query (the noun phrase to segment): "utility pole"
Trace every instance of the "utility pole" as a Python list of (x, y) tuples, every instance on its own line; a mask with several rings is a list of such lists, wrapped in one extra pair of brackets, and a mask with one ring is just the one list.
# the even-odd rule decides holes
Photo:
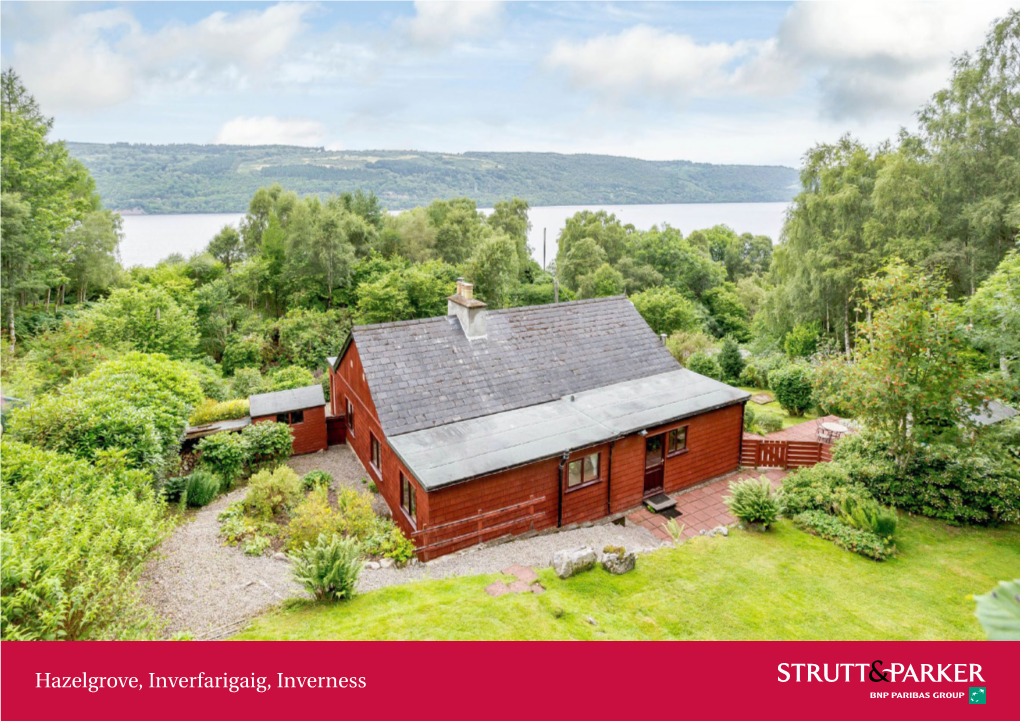
[(547, 228), (543, 228), (543, 270), (545, 270), (547, 266), (547, 262), (546, 251), (547, 247), (546, 234)]
[(559, 303), (559, 288), (558, 279), (554, 277), (554, 303)]

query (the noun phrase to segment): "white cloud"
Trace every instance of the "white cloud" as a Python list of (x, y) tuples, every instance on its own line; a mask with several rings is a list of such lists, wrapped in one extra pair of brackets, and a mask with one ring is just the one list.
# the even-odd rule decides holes
[(72, 17), (64, 13), (54, 13), (49, 34), (16, 43), (10, 57), (4, 57), (21, 75), (48, 112), (87, 111), (118, 105), (144, 90), (154, 94), (178, 88), (195, 92), (220, 88), (239, 89), (262, 81), (275, 62), (281, 58), (307, 26), (306, 18), (314, 6), (304, 3), (284, 3), (261, 10), (233, 13), (215, 12), (191, 25), (171, 24), (151, 33), (145, 31), (126, 8), (81, 13)]
[(279, 118), (272, 116), (263, 117), (239, 117), (225, 123), (213, 141), (218, 144), (241, 145), (254, 145), (273, 144), (321, 147), (326, 136), (326, 128), (321, 122), (299, 118)]
[(137, 85), (135, 68), (129, 60), (115, 51), (105, 36), (114, 31), (137, 32), (138, 26), (129, 12), (119, 9), (83, 14), (76, 22), (58, 27), (56, 31), (35, 43), (16, 43), (10, 61), (48, 112), (59, 112), (66, 109), (79, 110), (92, 110), (120, 103), (132, 96)]
[(411, 41), (418, 46), (431, 49), (439, 49), (447, 47), (454, 42), (463, 39), (472, 39), (488, 35), (501, 24), (503, 13), (503, 3), (482, 1), (466, 2), (443, 2), (432, 0), (414, 2), (416, 14), (413, 18), (401, 20), (398, 26), (405, 30)]
[(1011, 0), (996, 0), (984, 3), (912, 2), (803, 2), (790, 8), (774, 38), (763, 41), (741, 40), (728, 43), (698, 43), (690, 37), (639, 24), (621, 32), (581, 41), (559, 41), (546, 57), (546, 67), (564, 71), (572, 86), (614, 100), (630, 94), (679, 101), (692, 97), (720, 97), (754, 95), (780, 98), (802, 87), (805, 82), (817, 80), (822, 114), (833, 119), (852, 117), (858, 119), (913, 111), (948, 80), (952, 56), (979, 47), (993, 20), (1007, 12)]
[(992, 21), (1006, 13), (1012, 3), (1008, 0), (975, 3), (911, 2), (799, 3), (788, 12), (777, 35), (776, 53), (805, 72), (821, 70), (822, 112), (831, 117), (866, 117), (914, 110), (945, 84), (949, 76), (952, 56), (974, 49), (982, 43)]
[(565, 70), (573, 87), (592, 90), (613, 97), (652, 92), (678, 100), (690, 97), (706, 97), (748, 92), (762, 92), (770, 87), (763, 77), (748, 77), (747, 73), (741, 73), (738, 63), (756, 55), (767, 45), (751, 41), (699, 43), (689, 36), (665, 32), (645, 25), (637, 25), (615, 35), (606, 35), (580, 42), (559, 41), (545, 59), (548, 68)]

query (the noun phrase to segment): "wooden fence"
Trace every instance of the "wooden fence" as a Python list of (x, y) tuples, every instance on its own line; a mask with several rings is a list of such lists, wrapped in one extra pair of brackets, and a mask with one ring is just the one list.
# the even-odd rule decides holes
[(831, 462), (831, 445), (817, 441), (773, 440), (744, 435), (741, 453), (741, 466), (749, 467), (790, 469), (814, 466), (820, 462)]
[[(492, 539), (517, 531), (535, 529), (535, 522), (549, 515), (551, 511), (542, 511), (538, 510), (547, 499), (546, 495), (537, 498), (533, 496), (528, 500), (496, 510), (419, 530), (412, 534), (412, 539), (420, 544), (416, 550), (421, 560), (429, 560), (438, 555), (435, 551), (446, 546), (468, 542), (481, 542), (486, 537)], [(521, 511), (526, 515), (518, 515)]]

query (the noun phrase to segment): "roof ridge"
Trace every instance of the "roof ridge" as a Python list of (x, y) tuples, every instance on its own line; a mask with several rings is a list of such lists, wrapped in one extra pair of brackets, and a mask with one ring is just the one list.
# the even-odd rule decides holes
[(444, 315), (440, 316), (432, 316), (424, 318), (420, 318), (363, 325), (356, 325), (352, 327), (352, 332), (359, 331), (386, 329), (440, 321), (450, 318), (455, 318), (455, 316)]
[(572, 300), (555, 303), (540, 304), (499, 309), (487, 311), (491, 314), (503, 314), (515, 312), (549, 308), (558, 308), (568, 306), (575, 306), (589, 304), (601, 303), (609, 301), (630, 300), (624, 295), (616, 295), (596, 298)]

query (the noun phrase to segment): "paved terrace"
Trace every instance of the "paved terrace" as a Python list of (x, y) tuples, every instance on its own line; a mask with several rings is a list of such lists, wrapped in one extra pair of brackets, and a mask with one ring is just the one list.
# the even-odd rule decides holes
[(764, 439), (778, 441), (819, 441), (818, 428), (822, 423), (831, 422), (845, 425), (845, 421), (834, 415), (828, 415), (812, 420), (803, 422), (764, 436), (747, 433), (743, 434), (745, 438)]
[[(724, 496), (729, 495), (729, 484), (735, 481), (766, 476), (776, 488), (789, 473), (784, 470), (771, 470), (763, 471), (749, 469), (727, 475), (691, 489), (687, 489), (671, 495), (677, 502), (676, 509), (682, 513), (677, 519), (677, 523), (685, 526), (681, 537), (685, 539), (699, 535), (700, 531), (735, 523), (737, 519), (731, 515), (723, 500)], [(643, 507), (627, 515), (628, 520), (652, 532), (655, 537), (664, 541), (672, 540), (665, 528), (668, 519), (661, 515), (655, 514)]]

